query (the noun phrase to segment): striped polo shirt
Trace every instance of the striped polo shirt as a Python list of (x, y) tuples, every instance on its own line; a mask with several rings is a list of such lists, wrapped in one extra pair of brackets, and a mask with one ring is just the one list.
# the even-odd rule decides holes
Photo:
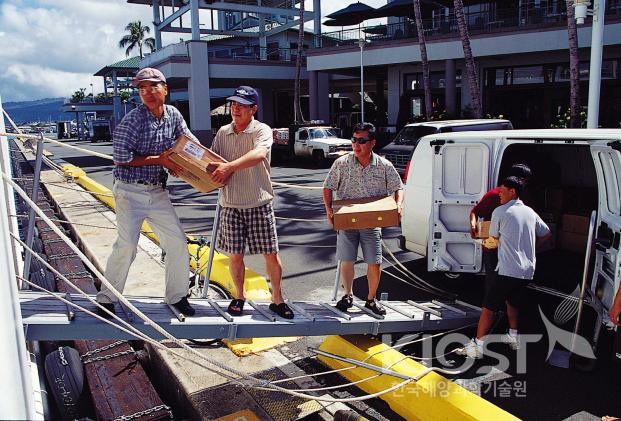
[(258, 121), (253, 118), (246, 129), (237, 134), (233, 130), (233, 123), (224, 126), (219, 129), (215, 137), (211, 149), (228, 161), (232, 161), (241, 157), (253, 149), (264, 148), (268, 149), (268, 155), (264, 160), (255, 166), (234, 172), (222, 190), (220, 198), (220, 205), (224, 207), (247, 209), (262, 206), (272, 201), (274, 196), (270, 176), (270, 156), (273, 140), (271, 127)]

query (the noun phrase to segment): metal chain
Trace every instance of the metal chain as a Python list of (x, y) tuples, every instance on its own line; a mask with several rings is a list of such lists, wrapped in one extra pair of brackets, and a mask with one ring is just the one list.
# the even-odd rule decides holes
[(115, 342), (96, 349), (89, 351), (82, 355), (81, 356), (82, 359), (89, 357), (94, 354), (102, 352), (128, 342), (125, 340), (120, 340)]
[(67, 360), (66, 360), (64, 355), (64, 351), (62, 347), (60, 347), (58, 348), (59, 358), (62, 365), (67, 366), (68, 364)]
[(145, 416), (161, 410), (164, 410), (168, 412), (170, 419), (173, 419), (173, 414), (171, 408), (164, 404), (162, 404), (143, 411), (140, 411), (130, 415), (123, 415), (114, 419), (114, 421), (127, 421)]
[(132, 354), (135, 354), (135, 351), (132, 349), (129, 350), (115, 353), (106, 355), (105, 356), (95, 357), (88, 359), (82, 361), (83, 364), (86, 364), (94, 362), (103, 361), (115, 358), (121, 356)]

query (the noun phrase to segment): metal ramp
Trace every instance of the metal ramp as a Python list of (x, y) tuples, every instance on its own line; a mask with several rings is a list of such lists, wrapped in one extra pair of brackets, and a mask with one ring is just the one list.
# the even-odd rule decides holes
[[(368, 334), (449, 330), (476, 323), (480, 314), (480, 308), (463, 302), (425, 301), (382, 301), (387, 311), (386, 316), (378, 316), (365, 309), (363, 302), (354, 302), (354, 307), (347, 313), (342, 313), (334, 307), (333, 302), (287, 301), (295, 313), (293, 321), (280, 318), (268, 309), (269, 303), (247, 301), (242, 316), (234, 317), (225, 312), (230, 300), (190, 299), (191, 303), (196, 310), (196, 315), (181, 321), (160, 298), (142, 297), (126, 297), (135, 306), (153, 321), (179, 339), (208, 338), (239, 338)], [(26, 291), (20, 291), (19, 295), (24, 328), (27, 340), (122, 339), (132, 339), (133, 337), (45, 293)], [(116, 314), (144, 333), (156, 339), (162, 339), (161, 335), (157, 333), (134, 314), (117, 304)], [(73, 295), (69, 298), (74, 303), (94, 312), (96, 307), (83, 296)]]

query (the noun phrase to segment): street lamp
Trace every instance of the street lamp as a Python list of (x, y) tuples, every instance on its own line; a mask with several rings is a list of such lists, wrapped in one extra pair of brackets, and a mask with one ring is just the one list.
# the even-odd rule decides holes
[(124, 109), (124, 115), (127, 114), (127, 100), (125, 99), (123, 99)]
[(91, 91), (91, 98), (94, 103), (94, 92), (93, 83), (90, 83)]
[(603, 45), (604, 19), (605, 7), (605, 0), (593, 0), (593, 9), (589, 11), (588, 6), (592, 4), (587, 0), (575, 0), (573, 5), (575, 17), (577, 24), (583, 24), (586, 17), (589, 13), (593, 16), (592, 27), (591, 48), (589, 78), (588, 108), (587, 121), (587, 128), (598, 128), (601, 79), (601, 72)]
[(364, 46), (366, 43), (366, 41), (361, 35), (358, 42), (360, 49), (360, 84), (361, 106), (361, 122), (364, 122), (364, 104), (365, 100), (364, 93), (364, 79), (363, 58), (363, 54)]

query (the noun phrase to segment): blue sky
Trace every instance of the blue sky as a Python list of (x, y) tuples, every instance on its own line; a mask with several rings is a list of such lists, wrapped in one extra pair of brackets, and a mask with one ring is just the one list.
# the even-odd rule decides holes
[[(124, 28), (129, 21), (140, 20), (145, 24), (150, 24), (152, 17), (151, 7), (128, 3), (124, 0), (0, 0), (0, 88), (0, 96), (3, 102), (31, 100), (49, 97), (67, 97), (83, 86), (89, 93), (92, 82), (95, 94), (103, 90), (103, 78), (91, 76), (106, 65), (126, 58), (124, 51), (118, 47), (118, 41), (125, 33)], [(356, 0), (324, 0), (321, 7), (323, 16), (348, 5)], [(368, 6), (377, 7), (386, 4), (386, 0), (363, 0)], [(179, 41), (179, 34), (165, 34), (164, 43), (175, 41)], [(307, 8), (312, 8), (312, 0), (306, 0)]]

